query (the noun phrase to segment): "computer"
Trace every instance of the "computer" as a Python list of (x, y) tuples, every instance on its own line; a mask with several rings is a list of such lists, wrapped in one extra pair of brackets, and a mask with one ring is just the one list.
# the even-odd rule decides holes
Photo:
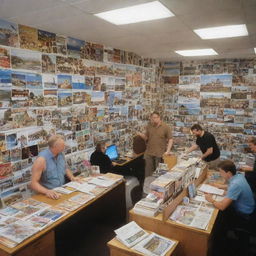
[(119, 158), (118, 149), (117, 151), (117, 146), (114, 144), (111, 145), (106, 148), (105, 154), (109, 156), (110, 160), (120, 164), (126, 162), (126, 159), (123, 159)]

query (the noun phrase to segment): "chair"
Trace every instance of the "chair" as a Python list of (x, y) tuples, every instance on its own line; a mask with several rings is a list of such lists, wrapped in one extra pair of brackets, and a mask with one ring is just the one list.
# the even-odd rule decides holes
[(132, 207), (133, 205), (132, 198), (131, 194), (132, 196), (132, 191), (134, 188), (139, 186), (140, 185), (138, 179), (136, 177), (132, 176), (126, 176), (124, 177), (126, 181), (126, 192), (125, 190), (126, 198), (126, 208), (128, 209)]

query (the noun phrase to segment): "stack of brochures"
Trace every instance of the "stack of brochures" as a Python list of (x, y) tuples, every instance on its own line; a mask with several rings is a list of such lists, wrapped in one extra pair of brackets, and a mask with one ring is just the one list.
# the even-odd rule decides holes
[(133, 209), (134, 212), (141, 215), (148, 216), (155, 216), (158, 214), (160, 206), (163, 201), (163, 199), (158, 197), (155, 195), (151, 193), (147, 195), (147, 196), (136, 203)]
[(117, 239), (126, 246), (143, 254), (143, 255), (150, 256), (164, 256), (175, 244), (175, 242), (171, 240), (154, 233), (150, 234), (148, 233), (139, 226), (135, 223), (137, 222), (132, 221), (126, 225), (116, 230), (115, 229), (116, 237)]

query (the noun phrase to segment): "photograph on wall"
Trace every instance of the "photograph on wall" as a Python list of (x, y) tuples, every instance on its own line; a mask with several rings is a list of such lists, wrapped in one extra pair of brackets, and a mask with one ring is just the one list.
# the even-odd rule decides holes
[(105, 93), (100, 91), (92, 91), (91, 100), (92, 103), (95, 104), (99, 105), (100, 104), (104, 104), (105, 102)]
[(67, 54), (73, 57), (75, 57), (79, 58), (80, 56), (80, 54), (81, 50), (85, 43), (85, 41), (78, 39), (70, 37), (67, 37)]
[(11, 60), (12, 68), (14, 69), (31, 70), (41, 72), (41, 53), (19, 49), (12, 49), (11, 52)]
[(17, 89), (21, 89), (26, 87), (26, 73), (23, 72), (13, 71), (11, 73), (11, 78), (12, 88), (15, 89), (13, 88)]
[(19, 128), (31, 126), (36, 126), (36, 113), (33, 111), (26, 108), (25, 109), (21, 108), (16, 108), (18, 109), (13, 109), (12, 118), (14, 120), (12, 120), (16, 127), (14, 128)]
[(2, 20), (0, 18), (0, 44), (2, 45), (14, 47), (18, 47), (19, 46), (18, 35), (18, 28), (17, 24), (8, 21)]
[(4, 47), (0, 47), (0, 68), (10, 68), (10, 50)]
[(29, 89), (41, 89), (43, 88), (42, 83), (42, 78), (41, 74), (27, 73), (26, 76), (26, 88)]
[(58, 101), (57, 94), (57, 90), (44, 90), (44, 105), (45, 107), (52, 106), (57, 106)]
[(72, 106), (72, 92), (68, 91), (58, 91), (58, 107), (65, 107)]
[(20, 48), (22, 48), (32, 50), (39, 51), (38, 31), (36, 28), (35, 28), (19, 24), (19, 32), (20, 44)]
[(11, 77), (11, 70), (6, 70), (0, 69), (0, 88), (11, 88), (12, 84)]
[(83, 76), (74, 75), (73, 77), (72, 75), (72, 88), (75, 89), (81, 90), (86, 89), (85, 84), (85, 77)]
[(201, 92), (231, 92), (232, 80), (232, 75), (230, 74), (222, 74), (218, 75), (202, 75), (201, 78)]
[(57, 81), (57, 77), (56, 75), (46, 74), (42, 74), (42, 80), (44, 89), (56, 89), (58, 88)]
[(66, 40), (66, 36), (58, 35), (57, 33), (56, 38), (56, 49), (53, 48), (53, 52), (59, 54), (66, 55), (67, 53), (67, 47)]
[(72, 76), (68, 75), (57, 75), (57, 81), (59, 90), (60, 89), (72, 89)]
[(10, 107), (11, 103), (11, 89), (9, 88), (1, 88), (0, 86), (0, 108), (6, 108)]
[(73, 72), (73, 63), (72, 58), (61, 56), (56, 56), (56, 72), (59, 73), (63, 73), (72, 74)]
[(44, 101), (43, 90), (31, 90), (30, 88), (29, 93), (29, 98), (28, 96), (29, 106), (32, 107), (44, 107)]
[(38, 43), (39, 49), (41, 52), (50, 53), (57, 53), (53, 51), (56, 51), (56, 34), (54, 33), (49, 32), (45, 31), (39, 29), (38, 32)]
[(42, 72), (45, 73), (55, 74), (56, 64), (56, 56), (54, 55), (42, 54)]

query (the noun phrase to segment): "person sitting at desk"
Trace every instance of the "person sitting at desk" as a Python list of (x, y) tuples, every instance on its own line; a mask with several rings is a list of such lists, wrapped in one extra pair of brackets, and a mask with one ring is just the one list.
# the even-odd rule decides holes
[(98, 165), (101, 173), (106, 173), (111, 171), (113, 164), (112, 166), (112, 162), (109, 157), (109, 156), (105, 154), (106, 149), (105, 144), (106, 143), (97, 143), (95, 150), (92, 154), (90, 158), (90, 163), (93, 165)]
[[(240, 167), (239, 171), (241, 171), (245, 172), (245, 177), (251, 188), (254, 194), (255, 192), (256, 194), (256, 157), (254, 163), (253, 167), (251, 166), (244, 166)], [(256, 153), (256, 138), (253, 138), (253, 137), (249, 139), (249, 144), (248, 142), (249, 147), (253, 153)]]
[(219, 162), (220, 152), (219, 148), (217, 144), (214, 136), (210, 133), (204, 130), (203, 129), (199, 124), (194, 124), (190, 129), (193, 134), (197, 137), (196, 142), (196, 144), (192, 145), (186, 152), (187, 154), (199, 148), (201, 148), (200, 149), (202, 153), (201, 159), (207, 162), (210, 169), (216, 169)]
[(49, 138), (48, 143), (49, 148), (46, 149), (39, 153), (38, 157), (35, 161), (32, 167), (32, 176), (30, 185), (33, 190), (39, 193), (45, 194), (48, 197), (54, 199), (59, 199), (59, 194), (52, 189), (61, 186), (65, 183), (65, 174), (72, 181), (79, 181), (79, 178), (73, 176), (72, 172), (67, 168), (65, 158), (63, 152), (65, 148), (65, 143), (61, 135), (54, 135)]
[(222, 211), (219, 216), (218, 223), (219, 227), (216, 230), (216, 234), (215, 238), (218, 245), (218, 247), (216, 243), (216, 248), (221, 248), (224, 243), (225, 245), (225, 236), (228, 230), (237, 227), (247, 230), (249, 226), (249, 222), (254, 212), (255, 207), (255, 203), (252, 191), (248, 183), (245, 178), (242, 174), (236, 172), (236, 166), (231, 160), (225, 160), (220, 162), (218, 166), (221, 176), (226, 180), (228, 184), (211, 184), (219, 188), (228, 190), (222, 201), (215, 201), (211, 194), (205, 194), (205, 199), (209, 202), (213, 204), (213, 206)]

